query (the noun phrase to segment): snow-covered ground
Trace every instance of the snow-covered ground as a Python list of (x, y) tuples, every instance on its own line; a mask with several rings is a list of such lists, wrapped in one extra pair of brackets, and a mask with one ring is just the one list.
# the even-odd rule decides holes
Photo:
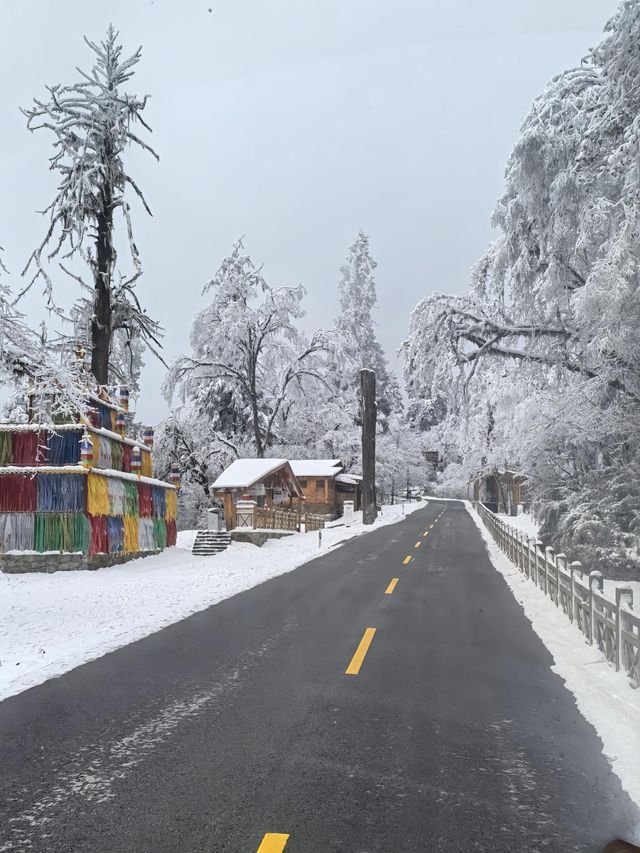
[[(582, 635), (536, 586), (524, 577), (498, 548), (471, 504), (467, 501), (467, 508), (482, 534), (493, 564), (503, 576), (536, 632), (555, 659), (553, 668), (573, 694), (580, 712), (594, 727), (603, 744), (603, 751), (621, 782), (622, 786), (636, 803), (640, 806), (640, 690), (632, 690), (624, 676), (614, 671), (597, 648), (586, 644)], [(640, 840), (640, 827), (638, 827), (636, 840)]]
[(190, 552), (196, 531), (186, 531), (179, 534), (177, 547), (168, 549), (160, 555), (130, 561), (123, 565), (92, 571), (63, 572), (14, 575), (0, 573), (0, 700), (17, 693), (161, 629), (211, 605), (297, 567), (349, 539), (401, 520), (403, 516), (424, 507), (424, 501), (405, 506), (384, 507), (374, 526), (364, 527), (360, 514), (351, 526), (336, 525), (324, 530), (320, 549), (317, 533), (295, 534), (287, 538), (268, 542), (261, 548), (248, 544), (233, 543), (228, 550), (214, 557), (194, 557)]
[(497, 515), (508, 525), (521, 531), (531, 538), (538, 538), (538, 525), (532, 515), (527, 513), (522, 513), (516, 516), (511, 516), (500, 514)]

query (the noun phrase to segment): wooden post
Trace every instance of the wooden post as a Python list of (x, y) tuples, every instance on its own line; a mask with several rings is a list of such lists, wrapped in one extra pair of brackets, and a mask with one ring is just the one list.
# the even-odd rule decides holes
[(580, 620), (579, 605), (575, 590), (575, 574), (578, 573), (582, 579), (582, 566), (580, 561), (573, 561), (570, 566), (571, 576), (572, 613), (573, 615), (572, 621), (574, 621), (580, 626)]
[(589, 611), (590, 617), (589, 622), (590, 634), (588, 638), (590, 645), (593, 645), (595, 639), (597, 642), (596, 617), (596, 605), (594, 599), (594, 588), (597, 587), (598, 592), (602, 593), (604, 584), (601, 572), (595, 570), (590, 572), (588, 580), (589, 582)]
[(376, 518), (375, 469), (375, 450), (377, 411), (376, 400), (376, 373), (370, 369), (360, 370), (362, 406), (362, 450), (363, 472), (362, 493), (363, 515), (363, 523), (367, 525), (373, 524)]
[(616, 641), (615, 664), (616, 671), (619, 671), (624, 662), (622, 651), (622, 647), (623, 639), (622, 635), (623, 631), (623, 615), (620, 607), (625, 606), (631, 609), (633, 602), (633, 592), (631, 588), (616, 588), (616, 610), (615, 614), (616, 628)]

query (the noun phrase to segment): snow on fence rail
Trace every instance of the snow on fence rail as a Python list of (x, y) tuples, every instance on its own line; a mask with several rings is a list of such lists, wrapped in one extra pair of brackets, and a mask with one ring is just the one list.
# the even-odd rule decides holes
[(599, 571), (592, 571), (586, 578), (580, 561), (569, 562), (564, 553), (555, 554), (552, 548), (544, 547), (543, 543), (508, 525), (479, 502), (474, 502), (475, 507), (497, 545), (526, 577), (542, 590), (582, 633), (590, 645), (595, 644), (617, 671), (621, 670), (628, 676), (631, 686), (637, 689), (640, 685), (640, 617), (632, 612), (633, 594), (631, 589), (617, 587), (615, 602), (603, 594), (603, 577)]

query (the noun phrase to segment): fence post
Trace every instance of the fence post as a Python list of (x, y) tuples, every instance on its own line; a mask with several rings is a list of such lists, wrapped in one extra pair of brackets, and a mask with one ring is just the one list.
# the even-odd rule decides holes
[(540, 540), (536, 540), (534, 547), (535, 561), (535, 580), (536, 586), (540, 586), (540, 556), (541, 552), (544, 547), (544, 543)]
[(567, 563), (567, 559), (564, 553), (557, 554), (555, 559), (556, 563), (556, 606), (559, 607), (560, 605), (560, 564), (562, 561), (562, 568), (566, 573)]
[(553, 568), (554, 564), (554, 549), (548, 545), (544, 551), (544, 566), (545, 570), (544, 579), (544, 592), (547, 597), (549, 594), (549, 589), (548, 580), (550, 568)]
[(622, 607), (625, 606), (631, 609), (633, 604), (633, 592), (631, 588), (616, 588), (616, 609), (615, 613), (616, 631), (616, 640), (615, 665), (616, 671), (619, 671), (622, 663), (622, 645), (623, 615), (621, 612)]
[(570, 566), (571, 578), (572, 620), (578, 622), (579, 620), (579, 612), (578, 614), (579, 607), (575, 593), (575, 573), (578, 572), (582, 578), (582, 564), (578, 561), (573, 561)]
[(531, 580), (533, 572), (532, 571), (532, 563), (531, 556), (532, 552), (531, 545), (532, 541), (534, 544), (534, 550), (535, 548), (535, 540), (527, 535), (527, 563), (526, 574), (528, 579)]
[(321, 527), (318, 531), (318, 545), (320, 549), (322, 546), (322, 530)]
[(603, 591), (603, 580), (602, 575), (599, 571), (595, 570), (589, 573), (589, 609), (590, 613), (589, 626), (589, 641), (590, 645), (593, 645), (595, 633), (595, 613), (594, 590), (594, 584), (598, 585), (598, 590)]
[(521, 573), (525, 572), (524, 571), (524, 533), (520, 532), (518, 539), (518, 546), (519, 544), (518, 553), (518, 566)]

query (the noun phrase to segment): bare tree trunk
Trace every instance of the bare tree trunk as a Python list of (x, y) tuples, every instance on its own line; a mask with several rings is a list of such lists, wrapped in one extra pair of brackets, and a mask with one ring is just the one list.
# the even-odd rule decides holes
[(251, 378), (251, 403), (253, 423), (254, 437), (256, 448), (256, 454), (257, 458), (264, 458), (264, 447), (263, 440), (260, 428), (259, 417), (258, 397), (256, 389), (255, 374)]
[(363, 524), (373, 524), (377, 515), (376, 507), (375, 478), (376, 474), (375, 459), (376, 425), (377, 417), (376, 394), (376, 373), (368, 368), (360, 371), (361, 385), (362, 411), (362, 449), (363, 471), (362, 499), (363, 507)]
[[(103, 209), (97, 221), (95, 289), (96, 293), (92, 323), (92, 346), (91, 369), (97, 383), (101, 385), (108, 384), (109, 363), (112, 329), (111, 317), (112, 313), (111, 294), (113, 259), (113, 188), (109, 177), (105, 181), (102, 195)], [(105, 165), (108, 169), (109, 155), (105, 151)]]

